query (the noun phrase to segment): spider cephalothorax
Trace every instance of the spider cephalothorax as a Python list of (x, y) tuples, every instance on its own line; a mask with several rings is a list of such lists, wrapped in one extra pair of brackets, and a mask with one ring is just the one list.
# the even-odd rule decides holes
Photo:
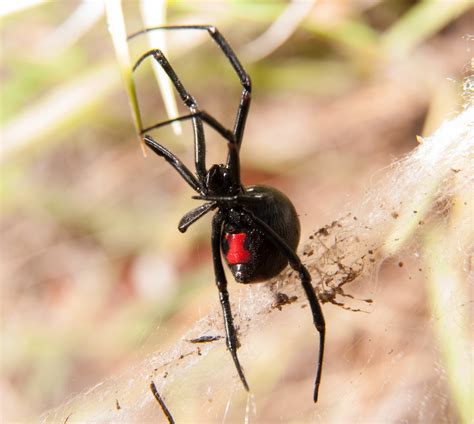
[[(266, 280), (275, 276), (289, 264), (298, 274), (310, 305), (314, 323), (320, 337), (318, 365), (313, 398), (317, 402), (323, 360), (325, 336), (325, 324), (321, 308), (311, 283), (311, 277), (296, 253), (300, 235), (300, 225), (296, 211), (292, 203), (285, 195), (274, 188), (260, 185), (245, 187), (241, 184), (239, 154), (251, 99), (251, 84), (250, 79), (229, 44), (216, 28), (211, 26), (170, 26), (150, 28), (132, 35), (128, 39), (150, 31), (183, 29), (207, 31), (229, 61), (239, 78), (243, 89), (234, 127), (231, 132), (205, 111), (200, 110), (195, 100), (184, 87), (169, 62), (160, 50), (154, 49), (142, 55), (135, 64), (133, 71), (148, 57), (153, 57), (168, 75), (185, 105), (190, 109), (189, 114), (165, 121), (141, 130), (144, 141), (149, 148), (162, 157), (175, 169), (197, 194), (193, 198), (205, 202), (183, 216), (178, 225), (178, 230), (184, 233), (190, 225), (212, 210), (216, 210), (212, 223), (212, 234), (211, 239), (215, 277), (225, 322), (226, 340), (240, 378), (245, 388), (249, 389), (237, 355), (238, 342), (230, 306), (227, 282), (222, 263), (221, 253), (238, 283), (253, 283)], [(145, 133), (173, 122), (191, 119), (194, 132), (195, 162), (196, 175), (192, 173), (177, 157)], [(207, 171), (205, 160), (205, 140), (203, 123), (207, 124), (221, 135), (227, 142), (228, 152), (226, 164), (212, 165)]]
[(216, 196), (224, 196), (233, 195), (237, 194), (242, 191), (241, 187), (234, 183), (230, 171), (226, 165), (221, 164), (219, 165), (212, 165), (207, 174), (205, 182), (206, 194)]

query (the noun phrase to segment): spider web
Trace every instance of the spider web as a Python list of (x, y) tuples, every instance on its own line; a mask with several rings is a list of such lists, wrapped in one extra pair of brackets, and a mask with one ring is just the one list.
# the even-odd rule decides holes
[[(377, 175), (360, 205), (333, 222), (313, 232), (303, 244), (300, 254), (313, 277), (313, 283), (321, 302), (368, 314), (355, 314), (324, 306), (328, 332), (320, 402), (315, 406), (310, 402), (316, 367), (317, 339), (305, 297), (294, 271), (288, 270), (266, 284), (232, 288), (233, 310), (241, 344), (239, 352), (253, 395), (245, 394), (222, 337), (224, 331), (219, 307), (198, 321), (175, 344), (141, 360), (131, 367), (44, 414), (41, 422), (167, 422), (150, 389), (152, 380), (177, 422), (255, 422), (262, 416), (286, 423), (289, 419), (316, 422), (368, 422), (408, 420), (412, 422), (450, 422), (456, 419), (453, 410), (466, 393), (450, 385), (451, 374), (466, 380), (470, 370), (458, 371), (468, 360), (470, 338), (467, 334), (469, 261), (473, 252), (472, 206), (472, 178), (474, 174), (474, 107), (470, 106), (451, 120), (443, 123), (433, 136), (420, 140), (418, 148)], [(437, 334), (460, 333), (461, 356), (466, 353), (458, 367), (450, 368), (449, 347), (436, 347)], [(438, 277), (448, 275), (437, 290), (444, 290), (443, 296), (430, 295), (431, 313), (416, 300), (427, 295), (416, 277), (424, 266), (428, 269), (425, 279), (432, 283)], [(400, 307), (393, 296), (381, 309), (369, 299), (383, 290), (401, 294), (406, 303)], [(428, 318), (417, 325), (412, 319), (415, 313)], [(206, 336), (216, 340), (205, 343), (192, 342)], [(442, 258), (447, 259), (444, 269), (437, 268)], [(445, 316), (450, 316), (451, 327), (446, 327)], [(367, 288), (371, 293), (358, 293)], [(332, 346), (344, 346), (338, 351)]]

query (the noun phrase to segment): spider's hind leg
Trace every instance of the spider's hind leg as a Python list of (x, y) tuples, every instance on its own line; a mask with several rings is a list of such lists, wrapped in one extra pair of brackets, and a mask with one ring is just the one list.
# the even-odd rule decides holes
[(278, 234), (265, 222), (256, 216), (251, 211), (245, 210), (249, 223), (253, 224), (261, 230), (266, 238), (286, 256), (290, 265), (299, 275), (303, 289), (310, 305), (314, 325), (319, 334), (319, 350), (318, 363), (313, 396), (314, 403), (318, 401), (319, 388), (321, 379), (325, 345), (325, 338), (326, 330), (325, 321), (322, 310), (314, 289), (311, 283), (311, 277), (308, 271), (298, 256)]

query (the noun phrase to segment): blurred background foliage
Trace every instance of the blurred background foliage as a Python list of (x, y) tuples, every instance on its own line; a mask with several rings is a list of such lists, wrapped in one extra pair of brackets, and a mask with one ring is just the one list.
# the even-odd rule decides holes
[[(20, 421), (36, 415), (97, 382), (135, 358), (173, 343), (193, 321), (217, 304), (210, 259), (209, 219), (202, 219), (184, 237), (175, 229), (181, 216), (194, 205), (189, 189), (165, 163), (149, 154), (145, 159), (138, 143), (103, 11), (102, 2), (44, 1), (14, 11), (16, 2), (0, 6), (2, 46), (1, 83), (1, 232), (2, 342), (0, 390), (4, 422)], [(429, 134), (451, 112), (461, 108), (460, 89), (472, 52), (472, 2), (465, 0), (322, 0), (308, 6), (296, 22), (286, 10), (295, 4), (279, 1), (170, 1), (166, 3), (167, 23), (203, 23), (216, 25), (234, 47), (254, 82), (254, 95), (242, 152), (243, 182), (271, 184), (287, 193), (294, 201), (302, 219), (303, 236), (338, 217), (345, 204), (356, 204), (376, 172), (416, 146), (415, 135)], [(168, 55), (184, 83), (202, 107), (228, 126), (232, 125), (241, 87), (227, 63), (205, 34), (189, 33), (168, 34)], [(391, 259), (379, 271), (381, 283), (374, 302), (388, 311), (385, 331), (400, 332), (399, 314), (410, 314), (412, 337), (425, 337), (430, 316), (426, 309), (423, 272), (412, 255), (403, 270)], [(330, 328), (345, 333), (363, 355), (362, 341), (372, 338), (371, 318), (329, 306), (324, 308)], [(138, 97), (145, 127), (166, 118), (160, 92), (146, 64), (136, 75)], [(192, 132), (186, 123), (179, 137), (169, 127), (152, 135), (188, 163), (192, 163)], [(430, 386), (431, 396), (423, 395), (437, 422), (455, 422), (458, 414), (449, 402), (443, 383)], [(367, 366), (367, 357), (354, 364), (331, 365), (331, 354), (339, 356), (348, 346), (331, 346), (324, 373), (340, 372), (340, 385), (345, 384), (347, 367)], [(143, 28), (137, 2), (123, 2), (128, 34)], [(223, 161), (225, 145), (209, 130), (208, 163)], [(369, 422), (393, 422), (369, 401), (362, 416)], [(280, 42), (256, 40), (280, 19), (279, 31), (289, 32)], [(397, 397), (400, 417), (416, 422), (416, 406)], [(395, 350), (401, 362), (406, 356), (407, 339), (400, 345), (385, 340), (385, 350)], [(134, 60), (146, 49), (141, 39), (129, 44)], [(434, 364), (437, 357), (436, 341), (423, 338)], [(262, 408), (260, 422), (273, 422), (272, 411)], [(293, 382), (310, 377), (312, 365), (306, 375), (289, 375)], [(372, 282), (365, 289), (375, 291)]]

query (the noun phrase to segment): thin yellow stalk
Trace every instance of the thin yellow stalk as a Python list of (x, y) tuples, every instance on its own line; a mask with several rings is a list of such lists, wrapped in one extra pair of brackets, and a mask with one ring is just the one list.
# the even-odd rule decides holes
[[(127, 41), (127, 37), (123, 12), (120, 0), (106, 0), (105, 2), (108, 27), (113, 43), (116, 54), (119, 64), (122, 77), (129, 99), (135, 126), (137, 132), (139, 135), (143, 127), (141, 119), (136, 91), (132, 76), (132, 69)], [(145, 153), (142, 139), (140, 138), (143, 152)]]

